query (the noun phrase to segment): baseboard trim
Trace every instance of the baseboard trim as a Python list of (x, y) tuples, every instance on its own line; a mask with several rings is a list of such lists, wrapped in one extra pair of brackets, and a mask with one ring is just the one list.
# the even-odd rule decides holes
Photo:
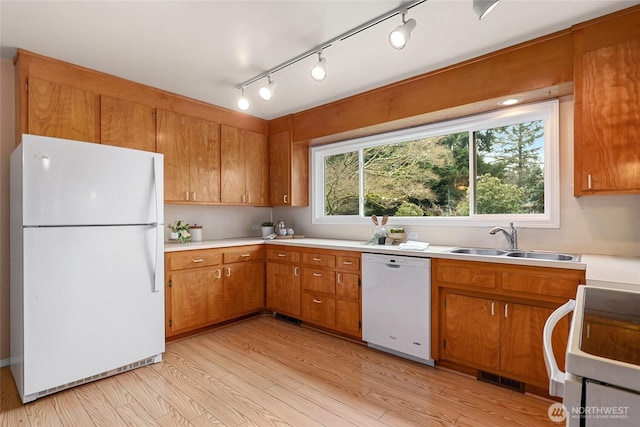
[(7, 359), (0, 359), (0, 368), (2, 368), (10, 365), (10, 358), (5, 358)]

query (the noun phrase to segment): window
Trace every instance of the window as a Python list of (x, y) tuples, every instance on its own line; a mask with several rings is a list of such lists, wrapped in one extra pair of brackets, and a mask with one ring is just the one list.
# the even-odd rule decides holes
[(345, 224), (365, 223), (371, 215), (389, 215), (398, 224), (494, 225), (498, 221), (514, 221), (520, 226), (559, 227), (558, 101), (548, 101), (415, 128), (312, 148), (312, 203), (314, 223)]

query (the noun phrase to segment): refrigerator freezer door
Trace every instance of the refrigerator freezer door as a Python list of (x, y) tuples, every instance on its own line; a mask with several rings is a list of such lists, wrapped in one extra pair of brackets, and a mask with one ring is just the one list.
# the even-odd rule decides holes
[(104, 145), (29, 135), (23, 135), (22, 146), (23, 198), (23, 226), (127, 224), (163, 223), (163, 156), (159, 154)]
[(156, 272), (162, 276), (164, 269), (162, 258), (157, 257), (157, 226), (107, 226), (92, 227), (26, 228), (24, 234), (24, 394), (28, 395), (79, 380), (153, 356), (164, 352), (164, 292), (154, 292)]

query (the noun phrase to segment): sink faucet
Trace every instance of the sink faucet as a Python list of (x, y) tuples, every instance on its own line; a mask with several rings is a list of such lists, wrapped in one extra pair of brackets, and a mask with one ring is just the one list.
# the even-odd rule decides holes
[(512, 221), (509, 225), (509, 231), (502, 227), (495, 227), (491, 228), (489, 232), (491, 235), (495, 235), (498, 232), (503, 232), (510, 246), (510, 249), (517, 249), (517, 231), (514, 227)]

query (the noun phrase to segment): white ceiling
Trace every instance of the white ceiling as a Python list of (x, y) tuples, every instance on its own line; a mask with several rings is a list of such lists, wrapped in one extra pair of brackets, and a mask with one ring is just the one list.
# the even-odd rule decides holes
[[(17, 47), (235, 110), (240, 91), (234, 86), (405, 3), (401, 1), (302, 1), (0, 1), (0, 56), (12, 59)], [(300, 111), (448, 65), (562, 29), (577, 23), (640, 3), (632, 0), (503, 0), (489, 16), (480, 22), (472, 11), (472, 0), (430, 0), (409, 10), (408, 17), (418, 21), (408, 46), (402, 50), (392, 49), (387, 40), (388, 34), (402, 20), (397, 16), (325, 49), (328, 77), (320, 84), (310, 79), (309, 70), (318, 58), (314, 55), (272, 75), (278, 85), (273, 99), (267, 103), (256, 95), (264, 80), (248, 86), (245, 92), (252, 104), (247, 113), (269, 119)]]

